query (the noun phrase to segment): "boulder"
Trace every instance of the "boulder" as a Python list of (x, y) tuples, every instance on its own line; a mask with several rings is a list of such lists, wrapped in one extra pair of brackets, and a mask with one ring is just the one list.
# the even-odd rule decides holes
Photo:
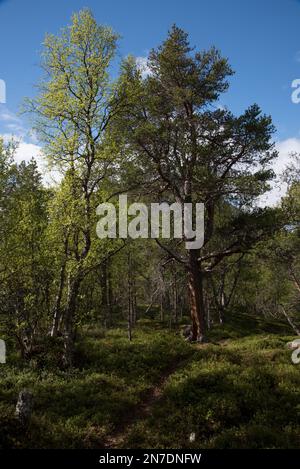
[(191, 339), (192, 335), (192, 326), (190, 325), (186, 325), (188, 326), (184, 326), (184, 328), (182, 332), (183, 338), (184, 336), (187, 340)]
[(23, 426), (27, 426), (29, 422), (31, 417), (33, 406), (33, 397), (32, 393), (25, 389), (19, 393), (19, 394), (15, 412), (16, 417), (21, 424)]

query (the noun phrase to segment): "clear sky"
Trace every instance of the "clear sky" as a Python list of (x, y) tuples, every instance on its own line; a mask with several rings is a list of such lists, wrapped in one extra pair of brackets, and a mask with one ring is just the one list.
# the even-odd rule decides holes
[(99, 23), (110, 25), (121, 35), (119, 51), (120, 58), (130, 53), (140, 57), (145, 57), (151, 48), (157, 46), (165, 37), (170, 26), (175, 23), (190, 33), (191, 44), (202, 50), (214, 44), (227, 57), (236, 73), (232, 79), (230, 89), (221, 99), (221, 103), (227, 105), (235, 114), (256, 101), (265, 112), (272, 115), (277, 131), (275, 137), (281, 156), (276, 168), (280, 169), (286, 160), (288, 151), (300, 149), (300, 104), (294, 104), (291, 99), (291, 84), (294, 79), (300, 78), (300, 0), (146, 0), (53, 0), (49, 1), (33, 0), (0, 0), (0, 48), (1, 52), (0, 79), (5, 81), (7, 89), (6, 104), (0, 104), (0, 133), (23, 136), (23, 152), (26, 157), (38, 149), (38, 143), (25, 134), (26, 121), (16, 115), (24, 96), (33, 96), (35, 92), (34, 85), (40, 76), (39, 59), (43, 38), (46, 32), (57, 33), (61, 27), (69, 23), (72, 13), (84, 7), (90, 7)]

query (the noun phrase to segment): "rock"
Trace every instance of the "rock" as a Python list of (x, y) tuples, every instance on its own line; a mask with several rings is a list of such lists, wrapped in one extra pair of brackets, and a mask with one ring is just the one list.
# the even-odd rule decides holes
[(6, 362), (6, 348), (5, 341), (1, 339), (0, 340), (0, 364), (5, 364)]
[(300, 339), (296, 339), (292, 341), (287, 343), (286, 345), (290, 350), (294, 350), (300, 348)]
[(185, 326), (182, 332), (183, 338), (184, 336), (187, 340), (191, 339), (192, 335), (192, 326), (190, 325), (186, 325), (188, 326)]
[(33, 406), (33, 397), (32, 393), (25, 389), (19, 393), (18, 400), (16, 405), (16, 409), (15, 413), (16, 417), (21, 424), (23, 426), (27, 426), (29, 422), (31, 417)]

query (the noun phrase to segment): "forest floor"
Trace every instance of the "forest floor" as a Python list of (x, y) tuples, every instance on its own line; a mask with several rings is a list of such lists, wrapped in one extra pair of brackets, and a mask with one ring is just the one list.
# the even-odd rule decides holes
[[(59, 370), (50, 357), (25, 363), (13, 354), (8, 354), (7, 364), (0, 366), (0, 447), (29, 448), (300, 448), (300, 365), (291, 364), (291, 353), (285, 344), (294, 338), (288, 326), (275, 320), (271, 322), (240, 314), (229, 319), (224, 326), (216, 326), (209, 333), (210, 342), (203, 345), (191, 345), (184, 341), (179, 331), (165, 329), (156, 321), (140, 320), (134, 330), (132, 343), (127, 339), (125, 326), (104, 332), (96, 328), (86, 328), (80, 334), (73, 368), (68, 371)], [(20, 428), (14, 419), (14, 410), (19, 390), (29, 388), (34, 396), (34, 410), (31, 422), (26, 432)]]

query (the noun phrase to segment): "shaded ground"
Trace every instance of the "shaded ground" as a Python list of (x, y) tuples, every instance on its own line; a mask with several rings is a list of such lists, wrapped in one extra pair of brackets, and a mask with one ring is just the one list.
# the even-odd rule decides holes
[[(77, 352), (75, 368), (67, 372), (60, 371), (46, 363), (21, 364), (15, 356), (9, 356), (8, 364), (0, 367), (0, 447), (67, 448), (136, 447), (159, 448), (293, 448), (300, 447), (299, 419), (300, 413), (300, 367), (292, 364), (285, 343), (293, 337), (283, 323), (267, 322), (242, 315), (230, 319), (223, 329), (216, 327), (211, 334), (211, 343), (204, 346), (190, 345), (182, 340), (179, 333), (167, 331), (151, 321), (141, 321), (134, 333), (133, 343), (127, 340), (125, 328), (110, 331), (104, 336), (102, 331), (91, 329), (82, 332)], [(16, 424), (13, 415), (17, 394), (24, 387), (31, 389), (35, 397), (35, 407), (31, 424), (25, 434)], [(195, 433), (195, 441), (190, 441), (191, 433)], [(244, 333), (248, 327), (250, 335)]]
[(134, 429), (138, 422), (151, 416), (153, 406), (158, 400), (162, 398), (165, 388), (171, 375), (180, 369), (187, 363), (187, 359), (176, 358), (172, 364), (164, 371), (158, 383), (152, 387), (142, 396), (141, 400), (130, 414), (118, 425), (113, 433), (106, 436), (104, 446), (107, 448), (118, 448), (123, 446), (125, 441)]

